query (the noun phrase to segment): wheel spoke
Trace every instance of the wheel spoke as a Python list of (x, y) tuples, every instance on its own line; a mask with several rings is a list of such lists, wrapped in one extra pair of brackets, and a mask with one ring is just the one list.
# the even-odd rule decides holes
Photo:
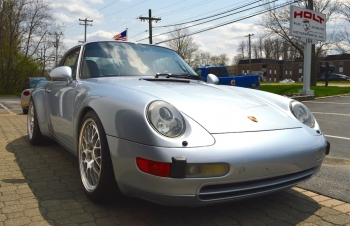
[(99, 131), (95, 122), (91, 119), (87, 119), (83, 124), (80, 134), (79, 143), (80, 157), (79, 155), (80, 161), (80, 167), (82, 179), (84, 186), (86, 190), (92, 192), (98, 185), (100, 177), (102, 166), (101, 145)]

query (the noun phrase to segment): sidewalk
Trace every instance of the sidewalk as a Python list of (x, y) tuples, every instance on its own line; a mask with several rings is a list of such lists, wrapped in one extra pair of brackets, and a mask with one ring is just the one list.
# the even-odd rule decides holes
[(350, 226), (350, 204), (305, 190), (296, 187), (271, 195), (227, 204), (196, 208), (178, 208), (162, 206), (135, 198), (126, 198), (117, 199), (111, 198), (110, 202), (103, 204), (95, 204), (88, 200), (83, 191), (80, 181), (77, 159), (57, 144), (38, 147), (30, 145), (27, 140), (26, 122), (27, 116), (23, 115), (16, 115), (0, 114), (0, 226), (5, 225), (100, 225), (192, 225), (279, 225), (345, 225)]

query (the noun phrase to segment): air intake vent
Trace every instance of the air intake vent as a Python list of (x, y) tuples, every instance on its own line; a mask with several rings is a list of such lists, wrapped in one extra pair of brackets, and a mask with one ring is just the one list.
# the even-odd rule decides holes
[(296, 173), (281, 176), (270, 178), (263, 179), (252, 181), (225, 184), (213, 185), (208, 185), (201, 188), (199, 195), (199, 201), (212, 201), (224, 199), (237, 199), (250, 196), (254, 196), (265, 193), (288, 188), (293, 186), (312, 177), (312, 176), (316, 171), (317, 167), (307, 170)]

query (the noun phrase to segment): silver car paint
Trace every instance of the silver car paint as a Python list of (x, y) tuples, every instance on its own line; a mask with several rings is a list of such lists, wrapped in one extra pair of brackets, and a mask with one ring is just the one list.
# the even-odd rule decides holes
[[(157, 201), (154, 197), (176, 197), (183, 201), (178, 205), (195, 205), (200, 204), (195, 197), (198, 193), (198, 189), (206, 183), (225, 183), (235, 181), (242, 181), (288, 174), (321, 165), (323, 159), (316, 161), (316, 152), (326, 146), (326, 141), (320, 132), (315, 132), (320, 129), (317, 123), (315, 129), (309, 128), (294, 118), (289, 109), (290, 99), (276, 95), (259, 91), (234, 87), (216, 86), (200, 82), (191, 81), (188, 85), (196, 88), (196, 92), (181, 88), (181, 83), (143, 81), (139, 77), (127, 78), (98, 78), (81, 80), (78, 76), (72, 83), (54, 81), (35, 90), (32, 95), (36, 106), (39, 124), (42, 134), (53, 138), (75, 155), (77, 148), (77, 140), (81, 120), (87, 110), (91, 109), (95, 111), (101, 120), (107, 135), (113, 163), (116, 179), (120, 184), (121, 191), (128, 195), (139, 196)], [(138, 156), (158, 161), (171, 162), (171, 157), (178, 156), (185, 156), (188, 162), (227, 162), (230, 166), (230, 171), (225, 177), (201, 179), (174, 179), (157, 177), (140, 172), (136, 166), (135, 159)], [(148, 104), (155, 100), (163, 100), (172, 104), (182, 112), (186, 121), (187, 130), (185, 134), (178, 138), (174, 139), (167, 138), (159, 134), (149, 125), (145, 113)], [(260, 122), (255, 123), (242, 120), (249, 115), (256, 116)], [(68, 128), (57, 129), (57, 125), (63, 121)], [(56, 86), (63, 88), (71, 87), (64, 92), (57, 87), (57, 92), (51, 90)], [(241, 176), (237, 170), (245, 167), (245, 172)], [(253, 123), (241, 132), (238, 128), (245, 128), (246, 123)], [(206, 112), (208, 102), (212, 105), (210, 112)], [(50, 104), (58, 107), (52, 114)], [(278, 123), (271, 118), (265, 111), (275, 116)], [(184, 140), (188, 141), (188, 147), (181, 146)], [(239, 107), (234, 107), (234, 101), (239, 101)], [(56, 95), (56, 100), (49, 97), (49, 95)], [(225, 123), (229, 124), (234, 128), (225, 127)], [(221, 131), (217, 123), (223, 126)], [(258, 123), (264, 123), (266, 129)], [(69, 100), (68, 107), (64, 100)], [(237, 115), (241, 120), (235, 119)]]
[[(108, 142), (111, 148), (111, 154), (116, 178), (119, 184), (123, 184), (123, 194), (132, 195), (149, 194), (150, 198), (154, 193), (162, 196), (192, 196), (186, 201), (188, 205), (193, 205), (200, 204), (192, 198), (198, 195), (198, 189), (207, 183), (228, 183), (255, 180), (289, 174), (321, 165), (322, 160), (316, 160), (316, 153), (320, 148), (326, 145), (323, 136), (312, 136), (304, 130), (300, 128), (298, 129), (292, 129), (276, 131), (239, 133), (217, 134), (213, 135), (216, 141), (215, 145), (206, 147), (190, 148), (167, 148), (144, 145), (108, 136)], [(173, 156), (185, 156), (188, 163), (201, 163), (224, 162), (229, 164), (230, 170), (228, 174), (223, 177), (213, 178), (197, 178), (185, 179), (163, 178), (146, 174), (138, 170), (135, 161), (136, 156), (163, 162), (169, 162)], [(156, 202), (163, 202), (163, 204), (170, 204), (160, 199)], [(295, 135), (297, 132), (301, 137)]]

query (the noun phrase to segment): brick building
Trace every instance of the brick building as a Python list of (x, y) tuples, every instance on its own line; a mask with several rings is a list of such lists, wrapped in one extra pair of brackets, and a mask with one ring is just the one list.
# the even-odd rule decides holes
[[(251, 68), (252, 74), (259, 74), (264, 81), (280, 81), (284, 79), (292, 79), (295, 81), (302, 81), (303, 75), (303, 59), (299, 58), (294, 61), (289, 61), (270, 59), (266, 59), (261, 58), (257, 59), (251, 59)], [(327, 57), (320, 58), (316, 63), (315, 68), (317, 72), (317, 77), (321, 77), (321, 72), (319, 72), (320, 65), (326, 65), (326, 62), (329, 62), (329, 65), (334, 65), (335, 69), (334, 73), (344, 74), (350, 76), (350, 54), (340, 54), (336, 55), (327, 55)], [(249, 59), (243, 59), (245, 60), (240, 60), (237, 66), (237, 74), (249, 74)]]
[[(264, 81), (278, 81), (282, 80), (286, 78), (292, 78), (293, 61), (289, 61), (270, 59), (266, 59), (260, 58), (258, 59), (251, 59), (251, 68), (252, 74), (259, 74)], [(245, 60), (240, 60), (240, 61), (237, 68), (238, 74), (249, 74), (249, 60), (247, 59), (243, 59)]]

